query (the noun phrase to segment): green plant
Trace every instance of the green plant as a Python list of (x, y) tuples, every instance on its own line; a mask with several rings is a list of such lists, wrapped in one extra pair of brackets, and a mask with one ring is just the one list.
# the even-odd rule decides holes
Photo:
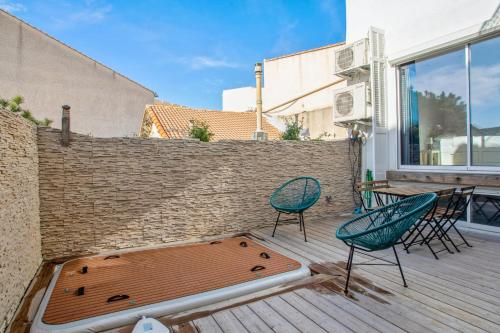
[(286, 128), (284, 132), (282, 133), (281, 138), (283, 140), (292, 140), (299, 141), (301, 140), (300, 135), (301, 132), (303, 128), (302, 122), (297, 121), (299, 120), (292, 121), (286, 120), (285, 122)]
[(21, 96), (16, 96), (8, 100), (0, 98), (0, 109), (6, 111), (10, 111), (15, 113), (19, 113), (22, 117), (28, 120), (37, 125), (44, 126), (49, 126), (53, 121), (49, 119), (45, 118), (43, 120), (39, 120), (34, 117), (29, 110), (21, 108), (23, 107), (20, 105), (24, 103), (24, 98)]
[(331, 135), (331, 134), (325, 131), (326, 132), (321, 133), (317, 138), (311, 139), (311, 141), (323, 141), (332, 136)]
[(191, 127), (189, 131), (189, 136), (192, 138), (198, 139), (203, 142), (209, 142), (214, 135), (209, 129), (209, 125), (206, 122), (198, 120), (191, 120)]

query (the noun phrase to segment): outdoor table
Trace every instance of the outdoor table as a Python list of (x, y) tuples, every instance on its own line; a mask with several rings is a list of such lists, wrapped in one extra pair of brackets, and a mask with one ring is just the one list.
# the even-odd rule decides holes
[(437, 193), (444, 190), (454, 189), (454, 187), (440, 188), (430, 188), (410, 186), (400, 186), (398, 187), (394, 187), (376, 188), (371, 191), (376, 195), (376, 200), (379, 205), (383, 205), (383, 201), (380, 195), (385, 195), (386, 198), (390, 197), (392, 203), (398, 199), (403, 198), (407, 198), (413, 196), (431, 192)]

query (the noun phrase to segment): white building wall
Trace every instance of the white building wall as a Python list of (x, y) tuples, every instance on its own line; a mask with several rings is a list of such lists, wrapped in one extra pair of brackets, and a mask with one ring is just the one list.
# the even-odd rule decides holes
[[(340, 78), (333, 75), (334, 65), (334, 49), (339, 46), (334, 44), (315, 49), (275, 58), (264, 61), (264, 84), (266, 91), (264, 102), (264, 111), (297, 97), (329, 84)], [(342, 82), (333, 86), (321, 90), (275, 110), (271, 114), (275, 116), (285, 116), (296, 115), (303, 123), (304, 129), (307, 129), (310, 138), (322, 137), (326, 139), (345, 137), (347, 133), (345, 129), (334, 126), (333, 119), (333, 90), (343, 87), (347, 84)], [(325, 137), (325, 133), (330, 136)]]
[[(339, 78), (333, 75), (334, 65), (334, 53), (335, 45), (324, 47), (287, 56), (280, 57), (264, 61), (264, 84), (267, 96), (264, 109), (270, 108), (305, 93), (332, 82)], [(345, 86), (345, 84), (339, 84), (339, 85), (325, 89), (303, 98), (292, 105), (285, 108), (280, 108), (281, 113), (291, 114), (320, 109), (332, 106), (333, 100), (333, 89)]]
[[(223, 91), (223, 96), (222, 107), (223, 111), (234, 111), (243, 112), (251, 110), (255, 110), (256, 106), (256, 87), (242, 87), (241, 88), (229, 89)], [(266, 102), (266, 97), (265, 88), (263, 88), (262, 93), (263, 101)]]
[[(386, 48), (386, 53), (388, 60), (418, 51), (420, 49), (445, 43), (460, 36), (460, 31), (481, 23), (491, 18), (499, 4), (498, 0), (427, 0), (413, 1), (391, 0), (346, 0), (346, 39), (347, 43), (366, 37), (370, 26), (385, 30)], [(387, 65), (387, 105), (389, 138), (387, 146), (389, 159), (388, 169), (397, 169), (398, 165), (398, 125), (396, 74), (396, 67)], [(386, 148), (383, 147), (376, 147), (375, 151)], [(367, 161), (370, 166), (375, 161)]]
[(161, 138), (161, 136), (156, 125), (156, 124), (153, 123), (152, 126), (151, 131), (149, 137), (152, 138)]
[(489, 19), (494, 13), (499, 4), (498, 0), (421, 0), (417, 1), (401, 0), (346, 0), (346, 41), (350, 42), (365, 37), (370, 26), (374, 26), (385, 30), (386, 38), (386, 53), (390, 55), (446, 35), (451, 34)]
[(54, 121), (53, 127), (60, 128), (61, 120), (61, 106), (67, 104), (71, 106), (71, 130), (83, 134), (91, 134), (98, 137), (129, 136), (137, 135), (140, 128), (145, 105), (154, 103), (154, 92), (136, 83), (54, 39), (5, 12), (0, 10), (0, 98), (10, 98), (18, 94), (25, 98), (24, 107), (30, 110), (36, 118), (48, 118)]

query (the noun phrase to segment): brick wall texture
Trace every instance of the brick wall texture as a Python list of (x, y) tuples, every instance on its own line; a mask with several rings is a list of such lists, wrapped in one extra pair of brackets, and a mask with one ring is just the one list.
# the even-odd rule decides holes
[(11, 319), (25, 291), (41, 263), (41, 250), (39, 214), (38, 161), (36, 128), (27, 121), (12, 112), (0, 111), (0, 332), (4, 331)]
[(308, 216), (336, 213), (353, 208), (350, 184), (351, 174), (348, 159), (348, 142), (344, 140), (324, 142), (286, 142), (223, 141), (207, 143), (197, 141), (126, 138), (94, 138), (73, 133), (70, 147), (60, 146), (60, 130), (39, 128), (38, 133), (40, 200), (40, 212), (43, 255), (46, 259), (92, 253), (112, 249), (151, 245), (245, 231), (258, 227), (273, 225), (276, 215), (268, 202), (270, 194), (284, 181), (294, 176), (307, 175), (318, 178), (322, 185), (322, 196), (316, 205), (305, 214), (306, 222)]

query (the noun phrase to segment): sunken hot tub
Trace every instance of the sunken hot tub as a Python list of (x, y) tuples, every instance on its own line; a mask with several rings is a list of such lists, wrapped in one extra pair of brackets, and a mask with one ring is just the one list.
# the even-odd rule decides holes
[(235, 237), (212, 242), (125, 252), (105, 256), (101, 255), (75, 259), (58, 266), (41, 303), (31, 329), (32, 333), (51, 332), (92, 332), (111, 328), (136, 322), (142, 316), (158, 317), (177, 313), (220, 301), (251, 293), (309, 276), (310, 272), (306, 265), (274, 251), (246, 237)]

